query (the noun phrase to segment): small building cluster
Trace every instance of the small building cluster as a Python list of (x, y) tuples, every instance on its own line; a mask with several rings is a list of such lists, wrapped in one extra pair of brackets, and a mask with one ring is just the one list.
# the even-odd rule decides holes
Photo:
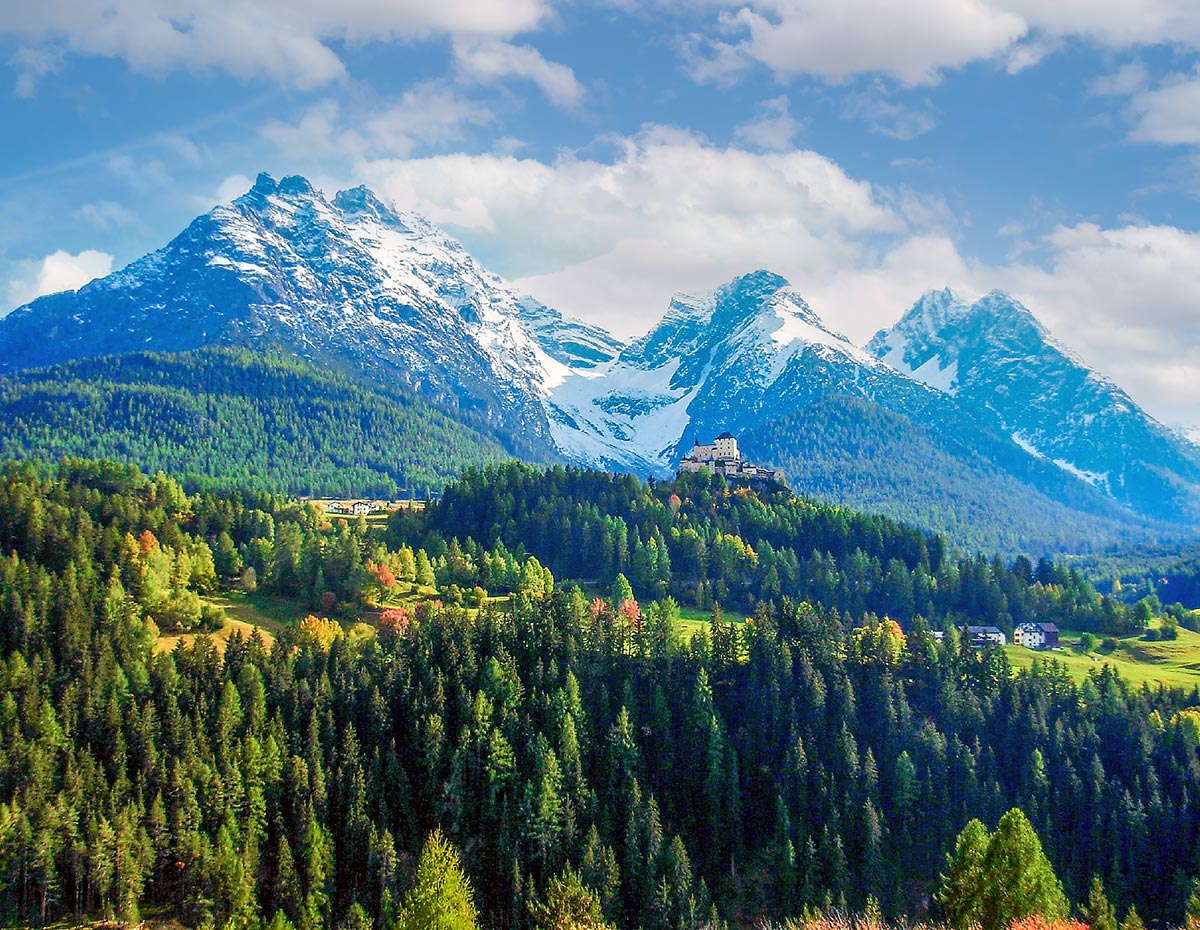
[(397, 500), (393, 501), (377, 500), (344, 500), (313, 500), (312, 503), (321, 508), (328, 514), (334, 516), (366, 516), (372, 514), (389, 513), (400, 509), (423, 510), (426, 503), (422, 500)]
[(989, 645), (1004, 646), (1008, 643), (1005, 632), (994, 626), (972, 626), (968, 625), (965, 629), (971, 645), (976, 648), (983, 648)]
[(736, 438), (730, 432), (722, 432), (712, 444), (702, 444), (697, 440), (689, 455), (680, 462), (679, 474), (699, 472), (705, 472), (761, 484), (786, 484), (783, 471), (759, 467), (741, 458)]
[[(1026, 622), (1019, 625), (1014, 629), (1013, 641), (1015, 645), (1042, 650), (1059, 648), (1059, 631), (1055, 624)], [(981, 626), (967, 625), (962, 628), (963, 641), (974, 648), (981, 649), (991, 646), (1007, 646), (1007, 635), (996, 626)], [(931, 631), (931, 635), (936, 642), (941, 643), (945, 640), (945, 631)]]
[(325, 512), (332, 515), (365, 515), (385, 509), (383, 502), (358, 501), (346, 501), (335, 500), (325, 503)]
[(1015, 645), (1041, 650), (1058, 648), (1059, 644), (1059, 631), (1056, 625), (1052, 623), (1046, 623), (1026, 622), (1019, 625), (1014, 630), (1013, 641)]

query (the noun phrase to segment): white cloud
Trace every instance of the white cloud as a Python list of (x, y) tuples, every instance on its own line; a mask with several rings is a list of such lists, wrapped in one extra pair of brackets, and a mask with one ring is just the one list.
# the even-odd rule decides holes
[(263, 137), (275, 144), (283, 154), (294, 159), (356, 159), (387, 156), (406, 157), (419, 147), (434, 147), (463, 140), (469, 127), (488, 125), (495, 117), (486, 106), (464, 97), (440, 82), (425, 82), (408, 90), (395, 103), (371, 106), (364, 114), (347, 114), (340, 103), (331, 99), (321, 101), (306, 110), (294, 124), (272, 119), (260, 130)]
[(994, 60), (1012, 74), (1035, 64), (1071, 39), (1115, 50), (1162, 44), (1200, 50), (1200, 4), (1189, 0), (868, 0), (726, 0), (709, 35), (690, 35), (684, 43), (685, 64), (695, 80), (727, 81), (753, 62), (766, 66), (781, 80), (806, 74), (837, 83), (859, 74), (882, 74), (908, 86), (937, 82), (944, 71), (958, 69), (972, 62)]
[(9, 60), (10, 65), (18, 72), (13, 94), (20, 98), (30, 98), (35, 97), (38, 79), (57, 71), (61, 63), (61, 53), (56, 50), (24, 47), (19, 49)]
[(932, 130), (938, 124), (926, 101), (923, 109), (912, 108), (889, 100), (882, 81), (875, 80), (869, 89), (847, 95), (843, 105), (843, 114), (849, 118), (865, 121), (872, 131), (902, 141), (909, 141)]
[(1006, 72), (1010, 75), (1014, 75), (1038, 64), (1043, 60), (1062, 46), (1062, 38), (1042, 36), (1020, 42), (1009, 51), (1005, 67)]
[(1091, 89), (1094, 94), (1105, 96), (1128, 96), (1145, 89), (1149, 83), (1149, 74), (1144, 64), (1140, 60), (1135, 60), (1124, 65), (1114, 73), (1095, 79), (1091, 84)]
[(414, 160), (379, 160), (366, 165), (367, 181), (404, 207), (418, 210), (459, 233), (479, 256), (544, 300), (626, 334), (646, 329), (663, 311), (672, 288), (708, 288), (751, 268), (768, 267), (794, 277), (798, 284), (823, 280), (846, 268), (871, 266), (876, 242), (906, 235), (906, 219), (869, 184), (849, 177), (836, 163), (812, 151), (758, 153), (716, 146), (691, 133), (651, 126), (635, 137), (612, 140), (617, 152), (609, 163), (564, 153), (550, 164), (500, 155), (450, 155)]
[(1128, 137), (1131, 141), (1165, 145), (1200, 145), (1200, 67), (1187, 74), (1171, 74), (1155, 82), (1141, 60), (1133, 60), (1111, 74), (1105, 75), (1093, 81), (1090, 88), (1098, 96), (1125, 97), (1124, 114), (1130, 126)]
[(739, 57), (765, 65), (781, 80), (807, 74), (839, 82), (859, 73), (884, 73), (909, 86), (937, 81), (939, 70), (957, 68), (975, 60), (993, 58), (1005, 52), (1028, 31), (1025, 20), (982, 0), (852, 0), (830, 3), (823, 0), (751, 0), (731, 15), (721, 17), (721, 32), (742, 35), (736, 42), (717, 42), (709, 62), (722, 62), (721, 75), (729, 72)]
[(796, 119), (789, 113), (789, 103), (786, 96), (780, 96), (760, 103), (755, 119), (735, 127), (734, 138), (754, 148), (766, 150), (784, 150), (790, 148), (794, 137), (804, 128), (804, 121)]
[(535, 49), (529, 46), (518, 46), (495, 40), (462, 40), (454, 42), (454, 56), (456, 68), (461, 78), (488, 85), (510, 77), (532, 81), (555, 106), (569, 109), (578, 106), (586, 94), (570, 67), (557, 63), (548, 61)]
[(73, 52), (121, 58), (138, 71), (165, 72), (181, 69), (225, 71), (242, 78), (262, 78), (309, 89), (345, 77), (344, 65), (332, 46), (341, 43), (422, 39), (437, 36), (507, 39), (539, 27), (552, 13), (547, 0), (342, 0), (336, 4), (321, 0), (131, 0), (11, 0), (0, 6), (0, 35), (9, 35), (34, 44), (62, 45)]
[(9, 308), (21, 306), (40, 296), (78, 288), (96, 278), (105, 276), (112, 271), (113, 256), (100, 251), (86, 250), (74, 255), (60, 249), (38, 261), (19, 263), (24, 266), (24, 273), (10, 281), (7, 290)]
[(488, 125), (495, 119), (490, 109), (482, 104), (464, 97), (451, 89), (435, 82), (428, 82), (406, 91), (397, 103), (384, 108), (367, 119), (364, 130), (370, 142), (370, 153), (390, 154), (407, 152), (418, 146), (438, 146), (464, 139), (468, 127)]
[(1135, 121), (1129, 136), (1132, 140), (1172, 145), (1177, 144), (1200, 145), (1200, 72), (1186, 76), (1175, 76), (1153, 89), (1145, 89), (1135, 92), (1129, 103), (1129, 114)]
[(1167, 44), (1196, 48), (1200, 47), (1200, 7), (1191, 0), (1029, 0), (991, 0), (996, 7), (1004, 9), (1025, 19), (1029, 26), (1047, 36), (1081, 39), (1107, 48), (1118, 49), (1147, 45)]

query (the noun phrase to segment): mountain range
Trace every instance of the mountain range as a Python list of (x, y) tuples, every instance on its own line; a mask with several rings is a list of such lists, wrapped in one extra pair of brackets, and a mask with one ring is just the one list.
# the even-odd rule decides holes
[[(71, 360), (136, 353), (188, 353), (217, 346), (282, 353), (377, 389), (409, 391), (464, 417), (514, 455), (538, 461), (563, 461), (661, 477), (671, 474), (687, 446), (729, 429), (761, 464), (782, 466), (797, 489), (914, 521), (966, 543), (1010, 549), (1082, 548), (1137, 534), (1192, 535), (1200, 523), (1200, 447), (1154, 420), (1113, 383), (1087, 367), (1011, 296), (996, 291), (973, 303), (949, 290), (927, 292), (891, 327), (862, 348), (828, 327), (786, 279), (762, 270), (741, 276), (706, 295), (677, 295), (651, 332), (629, 343), (546, 306), (480, 266), (458, 242), (417, 214), (392, 209), (363, 186), (327, 198), (301, 177), (259, 177), (248, 193), (199, 217), (165, 247), (75, 291), (41, 297), (0, 319), (0, 373), (15, 384), (35, 367), (42, 382)], [(27, 441), (29, 455), (45, 454)]]

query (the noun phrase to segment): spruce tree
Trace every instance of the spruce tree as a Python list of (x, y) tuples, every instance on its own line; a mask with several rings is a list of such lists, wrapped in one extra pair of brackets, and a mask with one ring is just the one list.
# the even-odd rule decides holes
[(1081, 915), (1091, 930), (1119, 930), (1116, 912), (1110, 904), (1105, 894), (1102, 879), (1098, 876), (1093, 876), (1090, 886), (1087, 900), (1081, 909)]
[(463, 869), (458, 852), (444, 837), (438, 828), (426, 841), (417, 866), (414, 886), (406, 896), (393, 930), (479, 930), (472, 887)]
[(535, 930), (612, 930), (611, 926), (604, 920), (598, 896), (584, 884), (580, 875), (568, 866), (560, 875), (552, 879), (543, 898), (528, 904)]

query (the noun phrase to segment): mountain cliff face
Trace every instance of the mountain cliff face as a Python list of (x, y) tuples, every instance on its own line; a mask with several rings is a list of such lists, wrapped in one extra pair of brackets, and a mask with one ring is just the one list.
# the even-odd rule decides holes
[[(1012, 513), (1036, 511), (1055, 524), (1077, 521), (1100, 538), (1116, 525), (1147, 526), (1146, 519), (1200, 525), (1200, 447), (1165, 429), (1053, 339), (1025, 308), (998, 292), (972, 304), (950, 291), (930, 292), (864, 350), (830, 329), (786, 280), (763, 270), (744, 275), (705, 295), (676, 295), (657, 327), (629, 345), (540, 303), (479, 266), (459, 243), (418, 215), (394, 210), (362, 187), (325, 197), (302, 178), (260, 176), (248, 194), (199, 217), (165, 247), (77, 291), (43, 297), (0, 319), (0, 375), (90, 356), (187, 351), (216, 345), (279, 350), (369, 383), (407, 387), (485, 421), (512, 453), (537, 460), (563, 460), (657, 476), (669, 475), (691, 442), (732, 429), (763, 465), (783, 465), (801, 489), (949, 529), (969, 524), (991, 527), (989, 540), (1005, 547), (1029, 544)], [(825, 440), (836, 435), (836, 445), (870, 468), (855, 469)], [(923, 460), (897, 463), (883, 457), (902, 454)], [(909, 505), (916, 496), (931, 502), (915, 511)], [(937, 467), (940, 481), (920, 472)]]
[(758, 271), (738, 278), (706, 295), (676, 295), (659, 325), (623, 350), (617, 358), (599, 370), (572, 375), (550, 392), (548, 403), (555, 443), (573, 458), (598, 464), (634, 467), (659, 476), (673, 471), (681, 452), (696, 438), (710, 438), (726, 429), (745, 430), (833, 393), (867, 396), (931, 394), (927, 389), (902, 377), (839, 334), (829, 330), (798, 293), (779, 275)]
[(616, 354), (617, 344), (603, 331), (566, 320), (479, 267), (460, 245), (418, 215), (391, 210), (364, 187), (338, 193), (330, 202), (299, 176), (277, 182), (262, 174), (247, 194), (198, 218), (166, 247), (76, 291), (41, 298), (0, 320), (0, 372), (52, 364), (79, 357), (137, 351), (180, 351), (213, 345), (284, 348), (322, 366), (405, 386), (488, 415), (517, 440), (513, 450), (542, 456), (553, 454), (541, 397), (572, 365), (595, 366)]
[(867, 347), (872, 354), (908, 376), (950, 394), (964, 407), (991, 421), (1033, 456), (1050, 462), (1132, 509), (1166, 519), (1200, 517), (1200, 457), (1195, 446), (1142, 411), (1121, 388), (1090, 368), (1051, 335), (1027, 308), (1005, 293), (995, 290), (973, 304), (948, 291), (926, 293), (892, 329), (878, 333)]

